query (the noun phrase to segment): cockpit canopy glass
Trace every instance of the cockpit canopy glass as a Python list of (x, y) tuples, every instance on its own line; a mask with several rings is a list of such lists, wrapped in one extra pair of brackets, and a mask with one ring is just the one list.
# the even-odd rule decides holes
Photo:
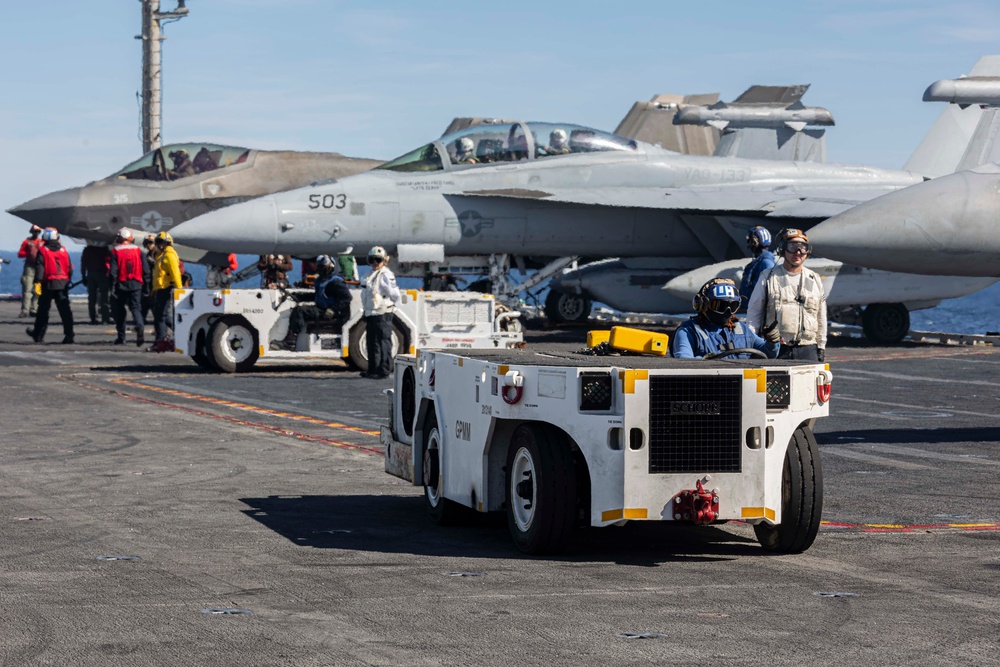
[[(467, 166), (535, 159), (579, 153), (618, 151), (636, 151), (636, 142), (613, 134), (572, 124), (560, 123), (539, 123), (531, 122), (475, 125), (443, 136), (438, 140), (399, 157), (376, 168), (405, 172), (434, 171)], [(447, 152), (448, 167), (439, 152), (442, 146)]]
[(171, 181), (224, 168), (245, 162), (249, 154), (249, 149), (238, 147), (201, 143), (173, 144), (155, 149), (111, 176), (110, 178), (134, 180)]

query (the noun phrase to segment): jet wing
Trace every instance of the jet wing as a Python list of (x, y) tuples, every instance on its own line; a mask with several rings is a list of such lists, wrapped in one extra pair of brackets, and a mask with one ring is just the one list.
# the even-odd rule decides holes
[(549, 191), (521, 189), (469, 190), (461, 194), (466, 197), (504, 197), (590, 206), (598, 206), (657, 209), (717, 214), (757, 214), (763, 216), (782, 218), (827, 218), (873, 198), (892, 191), (899, 187), (831, 188), (812, 189), (793, 187), (757, 190), (726, 188), (657, 188), (599, 187), (595, 188), (560, 188)]

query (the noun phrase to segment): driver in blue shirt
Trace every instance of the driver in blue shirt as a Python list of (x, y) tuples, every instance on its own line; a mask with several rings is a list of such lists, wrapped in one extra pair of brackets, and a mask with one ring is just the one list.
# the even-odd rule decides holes
[[(740, 295), (734, 282), (729, 279), (716, 278), (705, 283), (691, 302), (697, 314), (682, 324), (677, 330), (671, 343), (672, 356), (679, 358), (701, 358), (707, 355), (718, 355), (728, 350), (745, 349), (756, 349), (769, 358), (777, 358), (780, 343), (771, 343), (757, 335), (750, 326), (739, 320), (735, 314), (740, 306)], [(729, 354), (728, 358), (749, 358), (752, 354), (745, 352)]]

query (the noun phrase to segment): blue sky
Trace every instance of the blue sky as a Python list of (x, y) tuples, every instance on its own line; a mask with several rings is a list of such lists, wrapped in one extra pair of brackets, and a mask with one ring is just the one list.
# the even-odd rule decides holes
[[(812, 83), (804, 102), (829, 108), (838, 122), (827, 137), (830, 161), (899, 168), (943, 107), (920, 101), (924, 89), (935, 80), (965, 74), (982, 54), (1000, 53), (1000, 3), (984, 1), (751, 2), (736, 0), (696, 3), (631, 1), (627, 3), (547, 2), (372, 2), (324, 0), (189, 0), (190, 17), (166, 26), (163, 53), (163, 142), (208, 141), (260, 148), (331, 151), (387, 160), (439, 135), (454, 116), (482, 116), (575, 122), (612, 131), (633, 103), (660, 93), (718, 92), (730, 100), (752, 84)], [(54, 0), (34, 2), (4, 2), (0, 40), (0, 250), (16, 249), (28, 226), (4, 210), (38, 195), (105, 177), (141, 155), (138, 92), (141, 88), (140, 3), (136, 0)], [(163, 0), (162, 9), (173, 9), (176, 0)]]

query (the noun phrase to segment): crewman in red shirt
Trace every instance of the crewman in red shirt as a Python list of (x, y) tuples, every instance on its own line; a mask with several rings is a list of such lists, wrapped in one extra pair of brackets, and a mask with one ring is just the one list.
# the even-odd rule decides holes
[(123, 345), (126, 341), (126, 331), (125, 322), (127, 309), (131, 312), (136, 333), (136, 344), (141, 347), (144, 343), (144, 323), (141, 302), (143, 287), (150, 279), (150, 268), (143, 256), (142, 250), (134, 244), (133, 234), (128, 228), (122, 228), (115, 239), (115, 245), (111, 248), (109, 276), (114, 294), (113, 312), (117, 335), (114, 345)]
[(35, 268), (35, 280), (42, 285), (34, 327), (26, 329), (28, 334), (35, 342), (43, 342), (48, 324), (51, 302), (55, 301), (61, 318), (64, 332), (63, 344), (72, 344), (74, 340), (74, 323), (68, 295), (73, 269), (73, 265), (69, 254), (59, 241), (59, 233), (54, 229), (45, 229), (40, 236), (44, 244), (39, 248)]

